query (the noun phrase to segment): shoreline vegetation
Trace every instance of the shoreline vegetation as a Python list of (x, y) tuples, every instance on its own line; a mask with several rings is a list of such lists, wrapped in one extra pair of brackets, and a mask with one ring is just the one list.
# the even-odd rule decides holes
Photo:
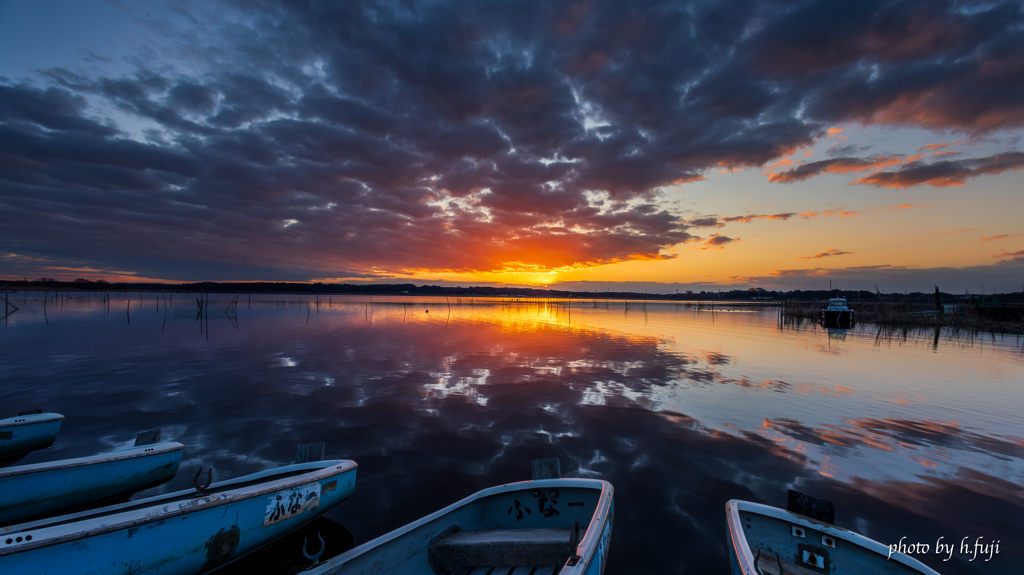
[(597, 291), (578, 291), (498, 286), (447, 286), (403, 284), (339, 284), (284, 282), (194, 282), (174, 284), (154, 283), (116, 283), (86, 280), (60, 281), (50, 278), (41, 278), (34, 280), (0, 280), (0, 291), (10, 294), (27, 291), (125, 293), (134, 292), (179, 293), (262, 294), (328, 296), (333, 295), (479, 297), (512, 298), (614, 300), (687, 303), (714, 311), (717, 302), (779, 308), (780, 317), (818, 320), (829, 298), (844, 297), (855, 312), (857, 321), (889, 326), (918, 327), (949, 327), (961, 330), (1024, 334), (1024, 292), (983, 294), (953, 294), (942, 292), (937, 287), (933, 293), (884, 293), (880, 291), (808, 290), (774, 291), (758, 288), (661, 294), (656, 293)]

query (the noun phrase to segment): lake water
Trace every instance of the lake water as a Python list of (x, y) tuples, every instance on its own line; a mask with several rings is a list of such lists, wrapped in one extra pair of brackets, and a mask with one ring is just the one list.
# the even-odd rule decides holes
[[(735, 498), (784, 507), (787, 487), (836, 503), (836, 523), (883, 542), (928, 543), (931, 552), (914, 556), (942, 573), (1024, 573), (1024, 352), (1017, 336), (891, 332), (866, 323), (840, 334), (812, 324), (783, 324), (775, 309), (742, 308), (706, 310), (666, 303), (505, 301), (482, 299), (338, 297), (257, 296), (216, 297), (198, 322), (195, 295), (176, 294), (170, 307), (156, 294), (118, 294), (107, 304), (96, 294), (80, 299), (52, 298), (43, 307), (43, 294), (12, 294), (11, 301), (22, 308), (4, 324), (0, 357), (0, 418), (33, 407), (66, 415), (55, 446), (29, 456), (23, 463), (82, 456), (130, 444), (139, 431), (162, 427), (163, 437), (186, 445), (181, 471), (172, 482), (148, 493), (187, 488), (196, 468), (213, 466), (219, 480), (291, 463), (297, 444), (325, 440), (328, 458), (356, 459), (360, 466), (355, 496), (329, 513), (362, 543), (490, 485), (529, 479), (532, 458), (559, 457), (563, 475), (606, 479), (615, 486), (616, 516), (607, 573), (728, 573), (725, 502)], [(999, 543), (992, 557), (961, 552), (964, 537), (969, 545)], [(934, 553), (939, 538), (958, 547), (951, 557)]]

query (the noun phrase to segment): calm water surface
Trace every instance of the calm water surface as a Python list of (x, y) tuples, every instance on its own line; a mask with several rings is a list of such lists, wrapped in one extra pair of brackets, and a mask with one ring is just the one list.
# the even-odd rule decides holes
[[(177, 294), (167, 307), (159, 294), (118, 294), (108, 306), (98, 298), (43, 300), (42, 294), (13, 294), (12, 301), (20, 307), (3, 329), (0, 363), (0, 418), (35, 407), (67, 416), (55, 446), (27, 457), (25, 463), (88, 455), (132, 443), (136, 432), (157, 427), (186, 446), (181, 473), (170, 483), (147, 494), (189, 487), (194, 468), (212, 466), (220, 480), (293, 462), (296, 444), (324, 440), (328, 457), (355, 459), (360, 465), (356, 495), (327, 515), (352, 531), (357, 545), (488, 486), (528, 478), (531, 458), (560, 457), (564, 475), (606, 479), (614, 484), (617, 507), (608, 573), (728, 573), (724, 503), (733, 497), (784, 507), (787, 487), (836, 502), (838, 523), (887, 544), (899, 541), (929, 543), (931, 553), (914, 555), (942, 573), (1024, 573), (1024, 355), (1017, 337), (885, 332), (870, 324), (832, 333), (814, 324), (781, 325), (775, 310), (696, 310), (672, 304), (562, 303), (466, 299), (373, 298), (321, 296), (319, 304), (294, 296), (241, 296), (234, 307), (225, 295), (210, 303), (208, 317), (197, 322), (195, 295)], [(958, 549), (963, 539), (1000, 544), (991, 560)], [(939, 538), (959, 546), (949, 559), (933, 552)]]

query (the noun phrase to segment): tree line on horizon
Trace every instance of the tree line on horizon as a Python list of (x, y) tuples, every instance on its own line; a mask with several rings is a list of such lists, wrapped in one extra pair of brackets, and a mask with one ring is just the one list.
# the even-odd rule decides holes
[[(72, 281), (61, 281), (44, 277), (31, 280), (0, 280), (0, 287), (8, 290), (28, 289), (37, 290), (108, 292), (143, 291), (159, 291), (179, 293), (221, 293), (282, 294), (399, 295), (558, 298), (579, 298), (688, 301), (716, 299), (735, 301), (742, 300), (817, 300), (843, 296), (851, 301), (895, 301), (899, 300), (914, 301), (936, 297), (936, 292), (901, 292), (886, 293), (879, 291), (855, 290), (794, 290), (784, 291), (753, 288), (713, 291), (691, 291), (672, 293), (654, 293), (623, 291), (576, 291), (535, 288), (495, 286), (448, 286), (404, 284), (369, 284), (278, 282), (189, 282), (174, 284), (147, 282), (131, 283), (79, 278)], [(987, 300), (1013, 302), (1024, 301), (1024, 292), (973, 294), (954, 294), (939, 290), (938, 295), (945, 300), (961, 300), (982, 297)]]

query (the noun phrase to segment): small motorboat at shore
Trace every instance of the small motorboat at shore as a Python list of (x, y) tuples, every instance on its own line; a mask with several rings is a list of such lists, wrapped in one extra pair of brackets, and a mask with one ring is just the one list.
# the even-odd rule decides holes
[(54, 442), (63, 420), (65, 416), (54, 413), (42, 413), (40, 409), (32, 412), (24, 412), (15, 417), (0, 420), (0, 467), (4, 467), (18, 462), (31, 452), (51, 446)]
[(871, 573), (903, 575), (939, 575), (934, 571), (909, 555), (891, 551), (888, 546), (825, 521), (787, 510), (745, 501), (731, 500), (726, 505), (731, 573), (737, 575), (817, 575), (823, 573)]
[(496, 575), (601, 575), (606, 564), (614, 513), (612, 485), (604, 480), (561, 478), (552, 478), (512, 483), (485, 489), (429, 515), (335, 557), (307, 571), (302, 575), (334, 575), (366, 573), (441, 575), (485, 574)]
[(174, 441), (138, 446), (87, 457), (11, 467), (0, 470), (0, 525), (9, 525), (117, 502), (124, 502), (135, 493), (164, 483), (175, 477), (181, 461), (183, 445)]
[(193, 575), (210, 571), (244, 556), (306, 524), (351, 496), (355, 485), (357, 464), (350, 460), (328, 460), (290, 465), (210, 485), (211, 472), (207, 474), (207, 486), (199, 486), (199, 472), (193, 481), (196, 488), (62, 516), (0, 528), (0, 573), (7, 575), (31, 575), (49, 573), (80, 575), (143, 573), (150, 575)]

